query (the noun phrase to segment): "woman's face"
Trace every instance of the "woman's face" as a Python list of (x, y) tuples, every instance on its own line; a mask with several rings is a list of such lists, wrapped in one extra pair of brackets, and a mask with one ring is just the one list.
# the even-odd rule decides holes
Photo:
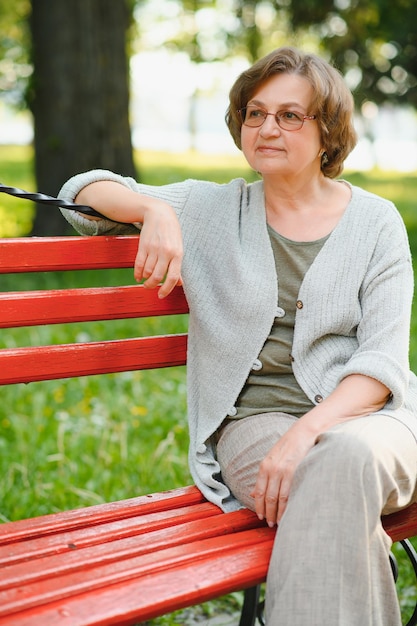
[[(257, 127), (249, 127), (242, 124), (241, 133), (242, 150), (250, 166), (264, 177), (282, 175), (286, 177), (297, 176), (314, 176), (320, 173), (320, 161), (319, 152), (321, 148), (320, 134), (317, 120), (305, 120), (303, 126), (298, 130), (284, 130), (277, 123), (274, 115), (268, 115), (262, 125)], [(270, 113), (287, 112), (285, 117), (292, 118), (291, 112), (297, 113), (301, 117), (305, 115), (314, 115), (316, 111), (309, 110), (313, 95), (313, 88), (306, 79), (299, 75), (282, 73), (273, 76), (258, 89), (246, 105), (255, 105)], [(251, 115), (258, 115), (255, 109), (250, 106)]]

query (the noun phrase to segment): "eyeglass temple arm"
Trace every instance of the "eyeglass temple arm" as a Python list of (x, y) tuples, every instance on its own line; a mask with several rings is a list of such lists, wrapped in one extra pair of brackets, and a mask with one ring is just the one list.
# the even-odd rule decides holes
[(106, 217), (91, 207), (90, 206), (73, 203), (41, 193), (28, 192), (18, 188), (7, 186), (1, 183), (0, 184), (0, 192), (37, 202), (56, 206), (75, 211), (88, 215), (100, 217)]

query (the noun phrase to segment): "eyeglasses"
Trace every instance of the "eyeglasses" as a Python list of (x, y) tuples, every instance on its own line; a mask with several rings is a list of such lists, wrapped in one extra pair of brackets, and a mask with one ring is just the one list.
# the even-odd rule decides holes
[(305, 121), (316, 120), (316, 115), (307, 116), (293, 111), (279, 111), (276, 113), (270, 113), (258, 105), (249, 105), (238, 110), (243, 124), (249, 127), (260, 127), (265, 121), (268, 115), (274, 116), (276, 123), (281, 129), (289, 131), (295, 131), (301, 129)]

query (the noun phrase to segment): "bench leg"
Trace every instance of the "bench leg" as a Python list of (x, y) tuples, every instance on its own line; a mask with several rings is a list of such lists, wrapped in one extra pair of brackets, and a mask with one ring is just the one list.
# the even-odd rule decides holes
[[(413, 567), (417, 579), (417, 553), (410, 541), (408, 539), (400, 541), (400, 542), (406, 553)], [(411, 617), (405, 626), (417, 626), (417, 604)]]
[(398, 563), (396, 558), (394, 554), (390, 551), (389, 559), (393, 576), (395, 582), (397, 582), (398, 577), (399, 573)]
[(244, 591), (244, 601), (243, 605), (240, 619), (239, 626), (255, 626), (255, 622), (257, 617), (260, 592), (260, 585), (253, 587), (249, 588)]

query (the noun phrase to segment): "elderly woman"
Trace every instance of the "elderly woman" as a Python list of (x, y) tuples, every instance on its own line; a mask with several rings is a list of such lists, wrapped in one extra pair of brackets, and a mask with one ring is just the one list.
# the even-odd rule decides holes
[(226, 118), (232, 137), (261, 179), (251, 185), (240, 179), (223, 185), (194, 180), (158, 187), (147, 186), (107, 171), (93, 171), (75, 176), (64, 185), (60, 197), (94, 207), (104, 219), (63, 211), (78, 231), (87, 235), (142, 233), (133, 275), (148, 287), (158, 287), (161, 298), (182, 282), (190, 308), (188, 374), (190, 466), (195, 482), (207, 498), (227, 512), (243, 505), (252, 509), (271, 526), (279, 524), (266, 587), (266, 619), (269, 626), (396, 626), (402, 623), (389, 561), (390, 540), (381, 526), (380, 516), (406, 506), (413, 500), (417, 474), (417, 378), (409, 372), (408, 351), (413, 275), (406, 230), (394, 204), (337, 178), (355, 142), (352, 97), (338, 72), (319, 57), (287, 47), (272, 52), (238, 77), (230, 93), (230, 104)]

